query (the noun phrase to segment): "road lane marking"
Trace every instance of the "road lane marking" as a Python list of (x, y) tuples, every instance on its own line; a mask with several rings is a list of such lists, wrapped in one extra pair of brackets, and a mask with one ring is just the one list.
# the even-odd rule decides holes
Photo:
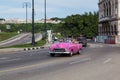
[(109, 58), (102, 63), (104, 64), (109, 63), (112, 59), (113, 58)]
[[(40, 68), (40, 65), (42, 67), (50, 65), (55, 65), (56, 63), (56, 61), (49, 61), (51, 62), (46, 62), (38, 64), (38, 63), (31, 65), (21, 66), (14, 68), (10, 68), (6, 70), (0, 70), (0, 75), (4, 74), (5, 73), (9, 73), (10, 71), (10, 73), (14, 71), (18, 71), (21, 70), (19, 71), (23, 70), (27, 70), (28, 69), (29, 70), (31, 68), (35, 68), (33, 67)], [(75, 62), (75, 61), (68, 64), (73, 64), (81, 62), (83, 62), (91, 60), (91, 58), (83, 58), (85, 59), (81, 59), (80, 61)], [(58, 60), (56, 60), (60, 62), (62, 61)]]
[(8, 57), (1, 57), (0, 60), (9, 59)]
[(12, 71), (24, 69), (29, 68), (31, 68), (39, 65), (37, 64), (35, 65), (27, 66), (15, 68), (13, 68), (5, 70), (1, 70), (0, 73), (11, 72)]
[(42, 65), (43, 64), (36, 64), (32, 65), (26, 66), (21, 67), (13, 68), (5, 70), (0, 70), (0, 74), (7, 72), (15, 71), (20, 70), (27, 69), (35, 67)]
[[(12, 68), (5, 70), (0, 70), (0, 75), (7, 72), (15, 71), (20, 70), (27, 69), (35, 67), (39, 67), (40, 68), (39, 66), (44, 66), (48, 64), (51, 65), (52, 63), (53, 65), (56, 64), (56, 62), (50, 61), (52, 62), (42, 63), (38, 64), (38, 63), (31, 65), (24, 66), (13, 68)], [(53, 64), (53, 63), (54, 63), (55, 64)]]
[(75, 64), (83, 62), (90, 61), (92, 59), (90, 58), (85, 58), (83, 59), (82, 59), (78, 61), (73, 61), (68, 64), (72, 64), (70, 65)]
[(21, 60), (21, 58), (16, 58), (18, 59), (14, 59), (1, 61), (0, 62), (1, 63), (13, 61)]
[[(37, 64), (39, 63), (36, 64), (24, 66), (13, 68), (12, 68), (5, 70), (0, 70), (0, 75), (2, 75), (2, 74), (14, 71), (24, 70), (36, 67), (39, 67), (40, 69), (40, 66), (44, 67), (44, 66), (48, 65), (46, 66), (53, 64), (51, 65), (55, 65), (56, 64), (56, 60), (55, 62), (53, 61), (49, 61), (51, 62), (43, 63)], [(84, 58), (86, 59), (81, 59), (80, 61), (74, 62), (76, 61), (69, 63), (72, 64), (73, 64), (81, 62), (89, 61), (91, 59), (89, 58)], [(60, 61), (59, 59), (58, 61)]]

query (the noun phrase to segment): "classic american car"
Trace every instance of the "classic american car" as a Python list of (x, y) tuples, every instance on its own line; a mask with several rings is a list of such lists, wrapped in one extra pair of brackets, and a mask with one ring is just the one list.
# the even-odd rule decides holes
[(82, 44), (69, 42), (70, 41), (65, 41), (67, 42), (59, 42), (52, 44), (50, 48), (49, 47), (50, 51), (51, 52), (49, 52), (51, 57), (53, 57), (57, 54), (66, 54), (70, 56), (72, 56), (74, 54), (80, 54), (82, 49)]

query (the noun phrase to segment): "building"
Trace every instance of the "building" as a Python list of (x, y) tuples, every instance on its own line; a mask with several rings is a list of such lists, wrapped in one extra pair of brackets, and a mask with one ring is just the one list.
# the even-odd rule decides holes
[(105, 43), (120, 43), (120, 0), (99, 0), (98, 7), (99, 5), (99, 23), (98, 28), (99, 36), (97, 37), (97, 41)]
[[(61, 20), (58, 20), (46, 19), (46, 23), (50, 23), (57, 24), (61, 22)], [(35, 21), (38, 23), (44, 23), (45, 19), (42, 19), (40, 20)]]
[[(0, 24), (11, 24), (11, 23), (15, 24), (19, 24), (26, 23), (26, 20), (25, 19), (13, 18), (11, 19), (0, 19)], [(57, 24), (61, 22), (60, 20), (55, 21), (57, 20), (46, 19), (46, 23), (50, 23)], [(35, 23), (44, 23), (44, 19), (40, 19), (42, 20), (35, 20)], [(29, 19), (28, 18), (27, 23), (32, 23), (32, 21), (33, 20)]]
[(6, 19), (0, 18), (0, 24), (4, 24), (5, 20)]

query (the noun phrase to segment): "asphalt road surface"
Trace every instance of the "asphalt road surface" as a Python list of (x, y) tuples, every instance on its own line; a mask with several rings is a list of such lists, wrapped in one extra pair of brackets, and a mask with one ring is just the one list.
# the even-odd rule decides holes
[[(30, 33), (23, 33), (13, 38), (6, 41), (0, 43), (0, 47), (5, 47), (15, 45), (22, 44), (31, 43), (32, 38), (32, 34)], [(42, 37), (43, 36), (39, 33), (35, 34), (35, 39), (39, 39), (39, 41)]]
[(84, 48), (81, 55), (75, 55), (71, 57), (66, 56), (62, 56), (50, 57), (48, 53), (48, 49), (37, 50), (33, 51), (26, 51), (4, 54), (0, 54), (0, 80), (120, 80), (120, 75), (119, 77), (120, 71), (120, 57), (120, 47), (112, 46), (105, 46), (94, 45), (94, 47), (90, 47)]

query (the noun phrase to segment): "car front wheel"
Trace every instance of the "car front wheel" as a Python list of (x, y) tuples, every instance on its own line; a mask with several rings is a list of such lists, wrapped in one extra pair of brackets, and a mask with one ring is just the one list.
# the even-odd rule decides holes
[(73, 55), (72, 51), (71, 53), (70, 51), (69, 56), (72, 57)]

